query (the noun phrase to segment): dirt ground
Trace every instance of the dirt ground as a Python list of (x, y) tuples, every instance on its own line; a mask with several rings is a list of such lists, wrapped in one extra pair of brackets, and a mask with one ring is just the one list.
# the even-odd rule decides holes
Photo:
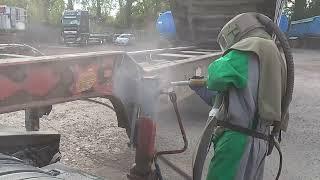
[[(134, 155), (134, 151), (127, 146), (128, 139), (123, 129), (118, 128), (115, 113), (103, 106), (81, 101), (75, 101), (54, 106), (52, 111), (49, 116), (42, 118), (41, 123), (41, 129), (58, 131), (62, 134), (61, 151), (63, 155), (62, 162), (72, 167), (78, 168), (90, 173), (102, 176), (112, 180), (120, 179), (127, 173), (133, 162)], [(317, 117), (320, 117), (320, 96), (318, 92), (320, 88), (320, 51), (304, 50), (294, 50), (294, 55), (296, 66), (296, 70), (294, 98), (290, 110), (291, 121), (288, 130), (283, 136), (282, 149), (284, 156), (284, 162), (281, 180), (315, 180), (320, 179), (320, 144), (319, 140), (320, 130), (320, 122)], [(195, 143), (205, 123), (209, 109), (198, 97), (192, 96), (179, 104), (190, 145), (188, 151), (180, 155), (166, 156), (181, 169), (191, 175), (191, 162)], [(180, 148), (182, 143), (174, 113), (171, 109), (161, 112), (158, 121), (157, 143), (158, 149), (167, 149)], [(38, 48), (47, 54), (58, 54), (104, 50), (128, 50), (142, 49), (143, 45), (136, 47), (125, 48), (111, 45), (99, 46), (92, 46), (87, 48), (69, 47), (60, 47), (57, 45), (40, 45)], [(0, 115), (0, 126), (24, 127), (24, 112), (16, 112), (7, 114)], [(274, 179), (278, 165), (278, 157), (277, 152), (267, 159), (265, 174), (265, 180)], [(184, 179), (162, 163), (160, 163), (165, 179), (172, 180)], [(148, 44), (149, 49), (153, 49), (152, 44)]]

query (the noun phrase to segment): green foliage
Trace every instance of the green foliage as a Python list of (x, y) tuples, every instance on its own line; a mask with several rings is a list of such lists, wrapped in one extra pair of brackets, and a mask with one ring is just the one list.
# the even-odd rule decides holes
[(27, 10), (29, 20), (35, 22), (42, 22), (54, 25), (59, 25), (61, 16), (66, 7), (68, 9), (73, 9), (74, 3), (81, 4), (82, 10), (89, 10), (92, 19), (98, 23), (113, 25), (119, 27), (131, 27), (132, 23), (132, 27), (141, 28), (145, 27), (154, 22), (154, 21), (158, 16), (159, 13), (169, 9), (169, 4), (167, 1), (157, 0), (0, 0), (0, 4), (12, 6), (16, 6), (24, 8)]
[(315, 0), (311, 1), (308, 5), (307, 10), (307, 15), (305, 16), (310, 17), (311, 17), (320, 15), (320, 0)]
[(287, 17), (291, 18), (293, 14), (293, 9), (294, 5), (293, 7), (292, 3), (286, 3), (284, 8), (283, 11), (283, 15), (284, 13)]
[(0, 0), (0, 5), (17, 6), (15, 7), (26, 8), (28, 4), (28, 2), (30, 0)]
[(320, 15), (320, 0), (295, 0), (294, 3), (293, 7), (291, 8), (292, 14), (292, 20), (297, 20), (311, 17)]
[[(169, 4), (169, 3), (165, 1), (153, 0), (134, 0), (132, 3), (132, 7), (130, 16), (133, 27), (138, 28), (143, 28), (150, 25), (151, 24), (153, 25), (156, 18), (158, 17), (159, 13), (170, 9)], [(116, 17), (116, 21), (115, 24), (119, 26), (123, 26), (126, 27), (128, 22), (126, 15), (126, 10), (127, 10), (124, 6), (118, 13)], [(119, 5), (120, 7), (120, 3), (119, 1)]]
[(55, 25), (59, 24), (61, 16), (65, 8), (65, 4), (64, 0), (0, 0), (0, 4), (4, 5), (20, 7), (26, 9), (29, 21), (34, 22), (42, 22), (50, 24)]
[(60, 24), (60, 20), (63, 13), (65, 7), (64, 0), (52, 0), (50, 1), (49, 10), (49, 20), (50, 24), (52, 24), (56, 25)]
[(307, 1), (305, 0), (296, 0), (294, 4), (293, 11), (292, 20), (296, 20), (305, 18), (306, 17), (306, 13)]
[(66, 9), (73, 10), (74, 8), (74, 1), (72, 0), (68, 0), (67, 2)]

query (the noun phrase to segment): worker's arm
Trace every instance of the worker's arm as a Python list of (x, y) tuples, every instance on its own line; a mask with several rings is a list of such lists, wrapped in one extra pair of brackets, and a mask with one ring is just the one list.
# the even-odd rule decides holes
[(248, 64), (249, 54), (246, 52), (239, 51), (235, 50), (232, 50), (227, 54), (213, 62), (209, 65), (208, 70), (207, 86), (209, 90), (218, 91), (222, 92), (227, 90), (231, 87), (240, 88), (238, 89), (244, 88), (247, 86), (248, 76)]
[(202, 100), (206, 102), (209, 106), (213, 106), (214, 100), (214, 98), (217, 94), (217, 92), (208, 90), (206, 87), (190, 86), (191, 89), (195, 91), (197, 95), (199, 95)]

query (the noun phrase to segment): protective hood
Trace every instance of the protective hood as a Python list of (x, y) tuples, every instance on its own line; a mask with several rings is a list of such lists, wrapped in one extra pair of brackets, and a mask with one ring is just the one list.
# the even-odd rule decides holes
[(265, 26), (261, 24), (257, 18), (257, 13), (244, 13), (238, 15), (232, 19), (223, 27), (218, 36), (218, 42), (222, 50), (224, 50), (228, 49), (233, 45), (246, 37), (258, 37), (270, 39), (270, 35), (266, 32), (265, 27)]

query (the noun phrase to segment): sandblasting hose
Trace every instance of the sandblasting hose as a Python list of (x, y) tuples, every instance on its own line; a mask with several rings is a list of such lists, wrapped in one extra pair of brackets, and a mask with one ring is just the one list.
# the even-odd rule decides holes
[(273, 139), (274, 145), (277, 150), (279, 154), (279, 166), (276, 178), (276, 180), (278, 180), (281, 174), (282, 168), (283, 159), (282, 152), (280, 146), (280, 145), (277, 139), (273, 136)]
[[(287, 81), (286, 92), (282, 102), (282, 118), (283, 120), (284, 116), (288, 110), (290, 102), (291, 102), (293, 93), (294, 83), (294, 64), (292, 52), (288, 41), (285, 35), (273, 21), (265, 16), (257, 13), (257, 17), (260, 22), (266, 27), (269, 32), (274, 33), (279, 41), (284, 53), (286, 61), (287, 69)], [(282, 154), (279, 143), (275, 138), (275, 135), (280, 133), (281, 128), (281, 124), (279, 124), (273, 128), (272, 133), (274, 139), (273, 140), (274, 145), (278, 151), (280, 160), (279, 165), (278, 174), (277, 172), (276, 180), (278, 180), (281, 174), (282, 166)], [(280, 137), (278, 141), (281, 141)]]
[[(292, 99), (293, 92), (294, 86), (294, 64), (292, 52), (287, 38), (285, 35), (274, 22), (270, 19), (260, 14), (258, 14), (257, 18), (262, 24), (266, 26), (267, 29), (275, 33), (277, 38), (279, 41), (284, 53), (286, 61), (287, 69), (287, 83), (285, 97), (283, 98), (282, 105), (282, 112), (287, 112), (290, 103)], [(283, 115), (286, 113), (282, 113)]]
[[(162, 94), (168, 94), (171, 102), (172, 102), (173, 107), (176, 114), (177, 119), (182, 137), (183, 139), (184, 145), (181, 149), (175, 150), (168, 150), (156, 152), (154, 159), (156, 170), (158, 180), (162, 180), (163, 179), (160, 168), (157, 162), (158, 157), (159, 157), (162, 155), (174, 154), (178, 154), (182, 153), (186, 151), (188, 147), (188, 142), (184, 127), (182, 121), (182, 119), (180, 113), (178, 109), (177, 101), (177, 97), (175, 92), (167, 92)], [(185, 176), (183, 177), (188, 178), (188, 175), (183, 172), (181, 173), (178, 174)]]

